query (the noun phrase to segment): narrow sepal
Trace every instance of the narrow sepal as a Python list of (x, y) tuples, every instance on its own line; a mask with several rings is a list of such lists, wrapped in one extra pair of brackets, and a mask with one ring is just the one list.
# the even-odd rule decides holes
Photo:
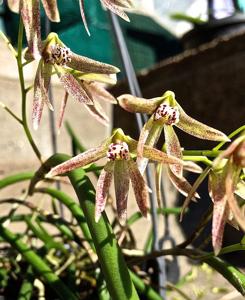
[(86, 31), (89, 36), (90, 36), (90, 34), (87, 23), (85, 14), (84, 1), (85, 0), (79, 0), (80, 10), (81, 15), (84, 26)]
[(59, 11), (57, 5), (57, 1), (55, 0), (42, 0), (43, 6), (45, 10), (46, 15), (47, 15), (50, 20), (50, 21), (55, 22), (60, 22), (60, 18)]
[[(180, 161), (182, 158), (182, 152), (179, 140), (172, 126), (168, 125), (164, 125), (164, 130), (165, 140), (166, 150), (167, 154), (175, 157), (179, 159)], [(174, 164), (170, 165), (170, 168), (175, 175), (179, 177), (183, 177), (183, 168), (182, 164)]]
[(25, 29), (27, 41), (28, 43), (28, 49), (29, 51), (35, 59), (39, 59), (41, 55), (40, 54), (41, 35), (40, 30), (40, 9), (39, 0), (30, 0), (26, 1), (21, 1), (20, 4), (20, 9), (21, 15)]
[(142, 98), (133, 96), (129, 94), (123, 94), (117, 98), (121, 107), (127, 111), (134, 113), (140, 113), (153, 114), (154, 112), (161, 103), (162, 102), (162, 98), (161, 97), (149, 99)]
[(203, 169), (199, 165), (192, 161), (183, 161), (183, 169), (187, 171), (189, 171), (195, 173), (200, 173), (198, 174), (202, 173)]
[(141, 132), (137, 148), (137, 157), (138, 155), (137, 162), (138, 166), (140, 170), (141, 174), (143, 174), (147, 165), (148, 161), (148, 159), (142, 154), (144, 151), (144, 145), (151, 146), (149, 147), (154, 147), (158, 141), (162, 131), (162, 126), (154, 122), (154, 116), (151, 116), (150, 118), (145, 124)]
[(61, 82), (63, 85), (65, 89), (73, 98), (79, 102), (89, 105), (93, 105), (93, 101), (92, 100), (86, 92), (81, 84), (74, 76), (69, 73), (63, 72), (59, 72), (58, 74)]
[(220, 131), (206, 125), (188, 116), (179, 104), (177, 104), (180, 112), (180, 119), (178, 123), (175, 125), (178, 127), (182, 130), (188, 133), (201, 139), (203, 139), (215, 141), (230, 141), (230, 140), (225, 134)]
[(98, 147), (94, 148), (92, 148), (84, 152), (57, 166), (51, 169), (49, 173), (47, 174), (47, 178), (63, 174), (77, 168), (82, 167), (98, 160), (105, 156), (107, 151), (107, 142), (104, 142), (103, 144)]
[[(190, 193), (192, 189), (192, 185), (182, 176), (176, 176), (175, 173), (174, 174), (170, 168), (170, 166), (169, 164), (168, 171), (169, 177), (171, 181), (176, 188), (182, 195), (186, 196)], [(191, 200), (195, 201), (197, 199), (195, 198), (200, 198), (199, 194), (196, 191), (193, 196), (192, 195)]]
[(212, 244), (214, 249), (215, 255), (219, 255), (218, 254), (222, 246), (223, 237), (224, 229), (228, 216), (228, 211), (229, 209), (227, 205), (227, 198), (225, 192), (224, 176), (224, 172), (220, 173), (217, 173), (211, 172), (209, 178), (209, 193), (214, 205), (213, 208), (212, 231)]
[(185, 200), (184, 201), (181, 212), (180, 217), (180, 221), (182, 221), (185, 210), (188, 206), (190, 202), (193, 198), (196, 192), (196, 191), (200, 185), (209, 173), (210, 171), (210, 167), (208, 167), (201, 173), (193, 185)]
[(114, 4), (114, 1), (110, 0), (101, 0), (101, 1), (105, 6), (106, 7), (114, 13), (121, 17), (123, 19), (128, 22), (130, 21), (128, 17), (121, 7)]
[(128, 162), (125, 160), (118, 160), (114, 162), (114, 181), (116, 198), (117, 210), (118, 215), (120, 220), (124, 223), (127, 217), (127, 202), (129, 187), (129, 173)]
[(83, 72), (95, 73), (102, 74), (111, 74), (118, 73), (119, 69), (109, 64), (103, 63), (86, 57), (78, 55), (72, 52), (71, 53), (71, 61), (67, 63), (67, 66), (75, 70), (77, 70)]
[(117, 104), (117, 102), (113, 95), (106, 90), (102, 84), (92, 81), (89, 82), (85, 81), (83, 82), (87, 89), (89, 89), (89, 90), (92, 95), (94, 100), (99, 100), (113, 104)]
[(109, 191), (110, 186), (112, 181), (113, 173), (114, 162), (108, 162), (105, 166), (103, 170), (101, 172), (97, 183), (96, 194), (95, 214), (95, 221), (98, 222), (101, 216), (101, 215), (105, 208), (107, 196)]
[(51, 110), (53, 110), (52, 104), (50, 103), (48, 95), (48, 90), (50, 82), (50, 80), (52, 72), (52, 66), (43, 62), (43, 60), (40, 60), (37, 71), (34, 83), (34, 95), (32, 113), (32, 117), (33, 129), (37, 129), (40, 123), (41, 118), (44, 105), (45, 102)]
[(69, 95), (66, 91), (64, 97), (62, 100), (61, 106), (59, 114), (58, 123), (58, 129), (60, 129), (63, 121), (64, 115), (65, 110), (68, 98), (68, 94)]
[(135, 195), (138, 206), (143, 216), (147, 217), (148, 205), (148, 189), (143, 177), (138, 169), (137, 165), (133, 160), (129, 160), (128, 163), (129, 175), (131, 180)]
[(143, 152), (144, 146), (151, 131), (153, 126), (154, 122), (153, 118), (151, 117), (144, 125), (141, 131), (138, 143), (137, 150), (137, 156), (138, 158), (142, 158), (143, 156)]
[(183, 164), (183, 162), (179, 159), (176, 157), (166, 154), (166, 153), (146, 145), (144, 146), (143, 155), (144, 157), (149, 159), (150, 160), (159, 162), (163, 163), (172, 164)]
[(158, 163), (156, 168), (155, 177), (156, 194), (158, 205), (158, 207), (161, 207), (162, 199), (161, 186), (162, 188), (162, 173), (163, 165), (162, 163)]
[(94, 105), (86, 105), (85, 103), (85, 107), (92, 116), (99, 122), (103, 125), (108, 127), (109, 125), (109, 119), (101, 106), (98, 102), (94, 102)]

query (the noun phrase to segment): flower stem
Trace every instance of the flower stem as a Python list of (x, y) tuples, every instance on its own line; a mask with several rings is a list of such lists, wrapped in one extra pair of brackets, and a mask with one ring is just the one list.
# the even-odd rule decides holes
[(16, 120), (22, 125), (23, 125), (23, 123), (21, 119), (10, 109), (4, 104), (5, 103), (0, 102), (0, 107), (1, 107), (5, 110)]
[(25, 88), (24, 76), (23, 72), (22, 57), (22, 51), (23, 35), (23, 31), (24, 31), (22, 19), (20, 17), (19, 30), (18, 35), (18, 39), (17, 58), (16, 56), (17, 61), (19, 78), (21, 90), (22, 104), (22, 124), (27, 138), (32, 148), (40, 162), (42, 163), (41, 153), (40, 152), (33, 139), (30, 131), (28, 126), (26, 112), (26, 96), (27, 92)]
[(206, 156), (192, 155), (185, 155), (184, 157), (183, 155), (183, 160), (188, 161), (201, 162), (207, 165), (208, 166), (212, 166), (212, 161), (207, 158)]
[(183, 155), (190, 156), (202, 156), (215, 157), (219, 155), (222, 151), (214, 150), (184, 150), (183, 153)]

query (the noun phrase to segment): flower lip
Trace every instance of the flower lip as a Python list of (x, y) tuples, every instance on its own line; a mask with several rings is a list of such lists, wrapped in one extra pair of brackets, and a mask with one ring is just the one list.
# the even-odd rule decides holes
[(58, 44), (56, 44), (50, 46), (50, 52), (47, 59), (46, 58), (46, 63), (56, 64), (61, 66), (65, 66), (68, 62), (71, 62), (71, 52), (70, 48), (62, 46)]
[(157, 121), (158, 120), (163, 119), (165, 124), (167, 125), (171, 125), (176, 124), (179, 122), (180, 115), (179, 111), (177, 107), (173, 107), (165, 103), (162, 103), (156, 110), (154, 115), (154, 119)]
[(130, 156), (129, 153), (129, 149), (127, 143), (123, 142), (118, 142), (116, 143), (111, 143), (108, 148), (107, 155), (107, 157), (109, 161), (122, 160), (129, 160)]

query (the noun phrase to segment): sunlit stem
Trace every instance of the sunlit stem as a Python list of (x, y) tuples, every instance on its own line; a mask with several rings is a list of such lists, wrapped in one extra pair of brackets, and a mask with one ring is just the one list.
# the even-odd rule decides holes
[(223, 151), (213, 150), (184, 150), (183, 153), (183, 155), (190, 156), (199, 156), (199, 157), (201, 156), (208, 157), (206, 156), (211, 157), (216, 157)]
[[(240, 127), (234, 131), (228, 136), (230, 139), (237, 135), (243, 131), (245, 130), (245, 125), (244, 125)], [(214, 148), (212, 149), (215, 151), (220, 149), (226, 142), (222, 142), (220, 143)]]
[(21, 119), (10, 109), (4, 104), (5, 103), (0, 102), (0, 107), (1, 107), (5, 110), (15, 119), (22, 125), (23, 125), (23, 123)]
[(4, 41), (7, 45), (7, 46), (10, 50), (15, 58), (17, 58), (17, 54), (18, 55), (16, 51), (12, 45), (9, 40), (6, 36), (2, 31), (0, 31), (0, 35)]
[(183, 158), (183, 160), (188, 161), (201, 162), (207, 165), (208, 166), (212, 166), (212, 161), (210, 160), (205, 156), (198, 156), (184, 155)]
[(25, 88), (22, 60), (22, 53), (23, 33), (23, 23), (21, 17), (20, 20), (18, 36), (18, 42), (17, 55), (16, 57), (17, 61), (19, 78), (21, 90), (22, 106), (22, 123), (25, 133), (30, 144), (37, 157), (42, 164), (41, 154), (35, 143), (33, 139), (27, 123), (26, 106), (26, 97), (27, 91)]

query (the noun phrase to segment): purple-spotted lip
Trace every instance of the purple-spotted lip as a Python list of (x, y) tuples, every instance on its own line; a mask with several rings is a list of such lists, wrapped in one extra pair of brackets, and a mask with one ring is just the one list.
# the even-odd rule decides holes
[(130, 156), (129, 153), (129, 149), (127, 143), (123, 142), (119, 143), (114, 143), (110, 144), (108, 148), (107, 155), (108, 160), (112, 161), (117, 160), (128, 160)]
[(168, 125), (177, 124), (179, 121), (180, 114), (178, 109), (177, 107), (173, 107), (165, 103), (163, 103), (156, 109), (154, 117), (155, 120), (159, 120), (163, 118), (166, 119), (166, 124)]
[(47, 63), (56, 64), (61, 66), (65, 66), (67, 63), (71, 62), (71, 52), (70, 48), (62, 46), (58, 44), (57, 44), (50, 46), (51, 50), (48, 58), (46, 61)]

